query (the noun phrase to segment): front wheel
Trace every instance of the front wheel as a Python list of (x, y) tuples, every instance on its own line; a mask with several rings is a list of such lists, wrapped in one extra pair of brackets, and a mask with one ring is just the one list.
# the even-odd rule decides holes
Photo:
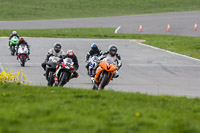
[(25, 65), (25, 57), (23, 55), (21, 58), (21, 66), (24, 67)]
[(48, 76), (48, 86), (53, 86), (54, 82), (54, 75), (53, 74), (55, 73), (51, 72), (50, 72)]
[(105, 72), (103, 75), (102, 80), (101, 80), (99, 85), (99, 89), (104, 89), (104, 88), (107, 84), (109, 79), (108, 75), (109, 74)]
[(65, 72), (63, 72), (59, 75), (61, 76), (58, 86), (64, 86), (66, 83), (67, 78), (68, 74)]

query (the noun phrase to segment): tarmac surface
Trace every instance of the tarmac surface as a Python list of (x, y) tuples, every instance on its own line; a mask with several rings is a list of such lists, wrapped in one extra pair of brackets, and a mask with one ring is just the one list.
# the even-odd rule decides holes
[(80, 67), (78, 71), (79, 75), (79, 78), (71, 80), (65, 87), (70, 87), (91, 89), (92, 85), (89, 77), (87, 76), (85, 66), (85, 57), (87, 52), (90, 48), (90, 44), (94, 42), (98, 43), (100, 48), (105, 52), (110, 44), (117, 44), (119, 51), (120, 56), (121, 54), (123, 66), (119, 71), (120, 77), (112, 81), (105, 89), (113, 89), (119, 91), (134, 92), (138, 92), (152, 94), (167, 94), (172, 95), (193, 97), (200, 96), (200, 88), (199, 90), (200, 82), (200, 60), (177, 54), (166, 51), (156, 48), (150, 46), (144, 45), (134, 40), (112, 39), (86, 39), (42, 38), (25, 38), (31, 46), (31, 53), (30, 58), (31, 60), (27, 62), (24, 68), (20, 67), (20, 63), (16, 60), (16, 56), (11, 56), (9, 51), (7, 48), (8, 38), (0, 38), (0, 69), (4, 69), (8, 68), (8, 70), (20, 71), (22, 69), (27, 75), (27, 81), (32, 81), (32, 85), (39, 85), (46, 86), (47, 82), (43, 74), (44, 72), (41, 65), (45, 58), (48, 50), (52, 47), (55, 42), (61, 42), (65, 51), (72, 49), (74, 50), (77, 56), (79, 61)]
[[(0, 21), (0, 29), (53, 29), (58, 28), (56, 29), (65, 28), (80, 28), (101, 27), (111, 27), (116, 28), (121, 25), (121, 27), (118, 31), (118, 33), (130, 33), (151, 34), (164, 34), (169, 35), (190, 36), (196, 36), (196, 37), (200, 36), (200, 31), (194, 31), (194, 26), (195, 22), (200, 23), (200, 11), (194, 11), (192, 12), (186, 12), (170, 13), (152, 14), (140, 15), (122, 16), (108, 17), (88, 18), (68, 19), (46, 20), (21, 21)], [(143, 27), (143, 32), (138, 32), (139, 26), (141, 23)], [(169, 33), (167, 30), (167, 26), (169, 22), (171, 26), (171, 30)]]

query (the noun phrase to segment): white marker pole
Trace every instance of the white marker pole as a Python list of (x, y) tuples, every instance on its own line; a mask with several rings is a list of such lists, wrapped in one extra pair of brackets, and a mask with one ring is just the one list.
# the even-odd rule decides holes
[(0, 61), (0, 72), (3, 72), (4, 76), (6, 76), (7, 77), (4, 69)]
[(115, 34), (117, 34), (119, 29), (122, 27), (120, 26), (118, 26), (115, 31)]
[(0, 69), (3, 73), (4, 69), (2, 65), (0, 61)]

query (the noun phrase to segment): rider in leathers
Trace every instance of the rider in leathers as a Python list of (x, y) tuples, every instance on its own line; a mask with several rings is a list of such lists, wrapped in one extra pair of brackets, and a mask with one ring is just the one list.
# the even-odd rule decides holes
[(94, 42), (91, 46), (91, 50), (87, 53), (86, 58), (86, 63), (87, 61), (86, 68), (88, 72), (89, 75), (89, 67), (90, 61), (89, 63), (89, 58), (95, 56), (101, 56), (102, 55), (102, 51), (100, 50), (99, 49), (97, 44), (95, 43)]
[[(66, 55), (64, 56), (63, 57), (63, 58), (59, 60), (57, 64), (61, 64), (65, 58), (69, 58), (72, 59), (73, 63), (74, 63), (73, 68), (74, 66), (74, 71), (71, 77), (70, 78), (70, 79), (74, 78), (78, 78), (79, 75), (78, 75), (77, 71), (79, 67), (77, 56), (75, 54), (73, 50), (68, 50)], [(61, 66), (57, 65), (57, 69), (55, 75), (55, 83), (57, 86), (58, 82), (58, 74), (61, 68)]]
[(45, 71), (46, 69), (46, 63), (50, 60), (48, 59), (52, 56), (55, 56), (61, 58), (64, 56), (65, 56), (65, 52), (61, 49), (62, 47), (60, 43), (58, 42), (54, 44), (54, 47), (49, 50), (45, 60), (45, 62), (43, 62), (41, 66), (42, 66)]
[[(118, 49), (117, 48), (115, 45), (111, 45), (110, 44), (109, 49), (107, 52), (103, 53), (103, 54), (100, 58), (100, 60), (102, 60), (107, 57), (111, 57), (113, 59), (114, 63), (117, 67), (117, 70), (115, 71), (114, 72), (113, 78), (115, 78), (119, 77), (119, 75), (118, 71), (121, 67), (122, 65), (121, 61), (121, 57), (117, 52)], [(102, 68), (98, 67), (97, 71), (97, 74), (95, 76), (95, 82), (98, 83), (98, 78), (100, 73), (98, 73), (98, 72), (102, 71), (100, 69)]]
[(25, 38), (20, 38), (18, 44), (17, 42), (16, 49), (17, 59), (18, 61), (18, 49), (21, 44), (23, 44), (27, 46), (28, 50), (28, 60), (30, 60), (29, 56), (30, 54), (30, 48), (28, 44), (24, 39)]
[(13, 31), (9, 38), (9, 41), (8, 48), (10, 48), (10, 43), (11, 39), (15, 36), (19, 39), (19, 36), (16, 31)]

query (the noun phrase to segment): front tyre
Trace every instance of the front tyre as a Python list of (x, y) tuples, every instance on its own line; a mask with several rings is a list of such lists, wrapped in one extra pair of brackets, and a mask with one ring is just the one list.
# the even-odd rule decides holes
[(107, 84), (109, 79), (108, 75), (109, 74), (105, 72), (103, 75), (102, 80), (101, 80), (99, 85), (99, 89), (104, 89), (104, 88)]
[(61, 76), (58, 86), (62, 86), (63, 87), (66, 83), (67, 75), (69, 75), (65, 72), (63, 72), (60, 74)]
[(54, 75), (53, 74), (55, 73), (51, 72), (50, 72), (48, 76), (48, 86), (53, 86), (54, 82)]
[(23, 55), (21, 58), (21, 66), (24, 67), (25, 65), (25, 57)]
[(12, 49), (11, 55), (13, 55), (14, 57), (15, 51), (15, 46), (13, 44)]

